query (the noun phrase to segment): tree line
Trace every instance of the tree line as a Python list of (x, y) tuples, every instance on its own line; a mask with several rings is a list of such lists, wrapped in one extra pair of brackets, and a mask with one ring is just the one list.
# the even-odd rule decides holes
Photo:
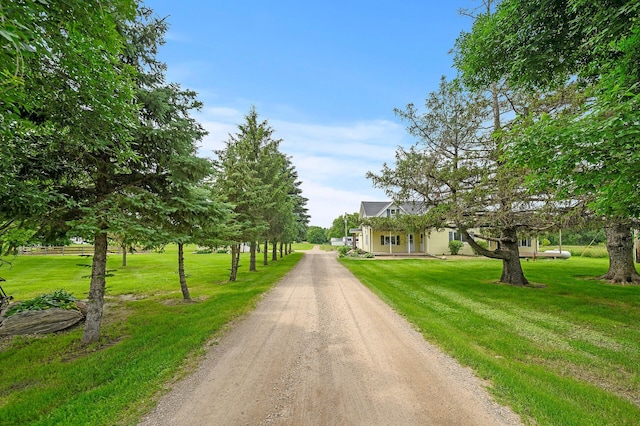
[[(461, 12), (474, 20), (471, 31), (460, 33), (453, 50), (458, 76), (450, 82), (443, 77), (438, 90), (428, 95), (423, 111), (411, 104), (395, 112), (407, 125), (407, 131), (418, 140), (413, 147), (397, 149), (394, 164), (384, 164), (380, 172), (366, 175), (396, 201), (419, 201), (429, 208), (429, 212), (421, 218), (398, 218), (399, 225), (409, 229), (418, 227), (457, 228), (477, 253), (503, 261), (502, 282), (518, 285), (528, 284), (519, 260), (518, 240), (521, 235), (537, 235), (565, 228), (605, 229), (610, 262), (608, 272), (600, 278), (619, 283), (639, 283), (640, 279), (633, 262), (633, 229), (638, 227), (640, 215), (640, 151), (638, 147), (640, 112), (640, 3), (633, 1), (592, 2), (585, 0), (484, 0), (478, 8)], [(493, 242), (498, 248), (486, 249), (480, 241)]]
[(82, 341), (86, 344), (99, 340), (104, 301), (108, 239), (114, 240), (125, 249), (137, 244), (156, 247), (171, 243), (179, 245), (178, 268), (183, 298), (190, 300), (184, 269), (184, 244), (195, 243), (208, 247), (231, 246), (232, 256), (230, 280), (236, 280), (240, 243), (247, 242), (252, 246), (251, 270), (255, 270), (254, 248), (260, 241), (289, 252), (291, 242), (304, 236), (309, 217), (291, 158), (279, 151), (279, 141), (272, 138), (273, 131), (253, 107), (213, 160), (197, 156), (198, 144), (207, 132), (190, 114), (202, 108), (195, 92), (165, 80), (166, 65), (156, 57), (169, 23), (135, 0), (76, 1), (52, 0), (3, 3), (0, 7), (0, 82), (0, 255), (6, 255), (30, 241), (54, 241), (66, 236), (82, 237), (94, 244), (88, 310)]
[[(343, 238), (346, 236), (352, 236), (347, 232), (351, 229), (360, 227), (361, 223), (358, 212), (350, 213), (346, 213), (334, 219), (330, 228), (325, 228), (318, 226), (309, 226), (306, 235), (306, 239), (309, 243), (318, 244), (328, 243), (332, 238)], [(345, 224), (345, 218), (346, 220), (346, 227)]]

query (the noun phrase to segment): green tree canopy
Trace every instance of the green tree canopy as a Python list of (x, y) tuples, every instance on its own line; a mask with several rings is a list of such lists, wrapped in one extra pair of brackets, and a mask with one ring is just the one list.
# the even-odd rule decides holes
[(326, 231), (325, 229), (319, 226), (310, 226), (307, 230), (306, 236), (306, 240), (310, 243), (315, 244), (323, 244), (327, 242)]
[(577, 85), (587, 96), (580, 108), (551, 114), (525, 110), (521, 118), (522, 125), (518, 137), (514, 137), (507, 153), (513, 161), (535, 170), (535, 183), (539, 186), (556, 187), (565, 199), (588, 198), (591, 211), (609, 221), (607, 235), (611, 263), (605, 278), (615, 281), (640, 281), (632, 262), (630, 228), (640, 217), (640, 154), (637, 148), (639, 134), (636, 127), (640, 117), (640, 4), (636, 1), (615, 1), (595, 2), (584, 0), (505, 0), (499, 3), (494, 13), (481, 14), (476, 20), (471, 33), (463, 33), (456, 42), (456, 64), (465, 82), (474, 88), (484, 88), (494, 82), (503, 81), (514, 87), (542, 91), (556, 90), (571, 84)]
[[(328, 239), (335, 238), (344, 238), (346, 232), (346, 236), (349, 236), (348, 231), (352, 228), (359, 228), (362, 222), (357, 211), (354, 213), (347, 213), (334, 219), (332, 225), (329, 229), (327, 237)], [(345, 223), (345, 217), (346, 219), (346, 226)]]

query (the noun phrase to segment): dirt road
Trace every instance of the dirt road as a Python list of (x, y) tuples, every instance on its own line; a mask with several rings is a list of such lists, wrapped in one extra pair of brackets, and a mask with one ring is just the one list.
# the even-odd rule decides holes
[(158, 406), (144, 421), (142, 425), (399, 425), (516, 425), (520, 422), (513, 413), (491, 401), (480, 380), (429, 344), (409, 325), (354, 278), (335, 258), (335, 254), (315, 250), (309, 251), (289, 275), (259, 303), (257, 309), (233, 327), (210, 351), (196, 373), (177, 384), (160, 402)]

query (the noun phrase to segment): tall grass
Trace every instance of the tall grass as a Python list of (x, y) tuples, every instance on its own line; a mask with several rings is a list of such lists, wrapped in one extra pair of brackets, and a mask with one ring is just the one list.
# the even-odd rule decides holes
[[(107, 295), (101, 342), (87, 347), (80, 346), (81, 327), (52, 335), (3, 338), (0, 343), (0, 425), (106, 425), (133, 424), (156, 401), (166, 382), (186, 371), (204, 350), (205, 343), (224, 329), (226, 323), (250, 310), (260, 295), (269, 289), (296, 264), (303, 254), (294, 253), (252, 273), (247, 271), (248, 259), (243, 256), (238, 281), (227, 283), (230, 256), (220, 254), (188, 254), (185, 260), (193, 303), (182, 302), (177, 272), (177, 254), (170, 246), (165, 253), (129, 255), (127, 267), (121, 267), (118, 256), (109, 256), (108, 267), (114, 275), (107, 279)], [(18, 300), (22, 300), (62, 287), (82, 299), (87, 292), (89, 268), (82, 265), (90, 262), (78, 257), (55, 256), (41, 257), (16, 258), (10, 271), (4, 267), (0, 271), (7, 282), (2, 286)]]
[(640, 286), (616, 286), (588, 279), (606, 272), (607, 259), (572, 258), (568, 260), (543, 260), (523, 263), (525, 274), (538, 288), (519, 288), (495, 283), (500, 275), (501, 262), (480, 259), (455, 261), (425, 260), (366, 261), (347, 259), (341, 260), (361, 281), (415, 325), (427, 339), (475, 370), (479, 376), (490, 381), (492, 392), (500, 402), (509, 405), (529, 423), (544, 425), (637, 425), (640, 418)]
[(603, 245), (579, 246), (567, 246), (563, 245), (562, 249), (570, 252), (572, 256), (577, 257), (600, 258), (608, 258), (607, 248)]

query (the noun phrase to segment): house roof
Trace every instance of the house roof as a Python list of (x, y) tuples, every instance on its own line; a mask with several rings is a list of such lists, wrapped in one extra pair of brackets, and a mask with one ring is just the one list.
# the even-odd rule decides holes
[(375, 217), (380, 216), (386, 213), (386, 209), (395, 206), (399, 207), (405, 214), (414, 215), (425, 213), (426, 209), (424, 203), (415, 201), (415, 202), (396, 203), (392, 201), (362, 201), (361, 204), (360, 214), (364, 217)]
[(374, 217), (379, 215), (381, 211), (386, 210), (388, 205), (393, 204), (388, 201), (361, 201), (361, 213), (365, 217)]

